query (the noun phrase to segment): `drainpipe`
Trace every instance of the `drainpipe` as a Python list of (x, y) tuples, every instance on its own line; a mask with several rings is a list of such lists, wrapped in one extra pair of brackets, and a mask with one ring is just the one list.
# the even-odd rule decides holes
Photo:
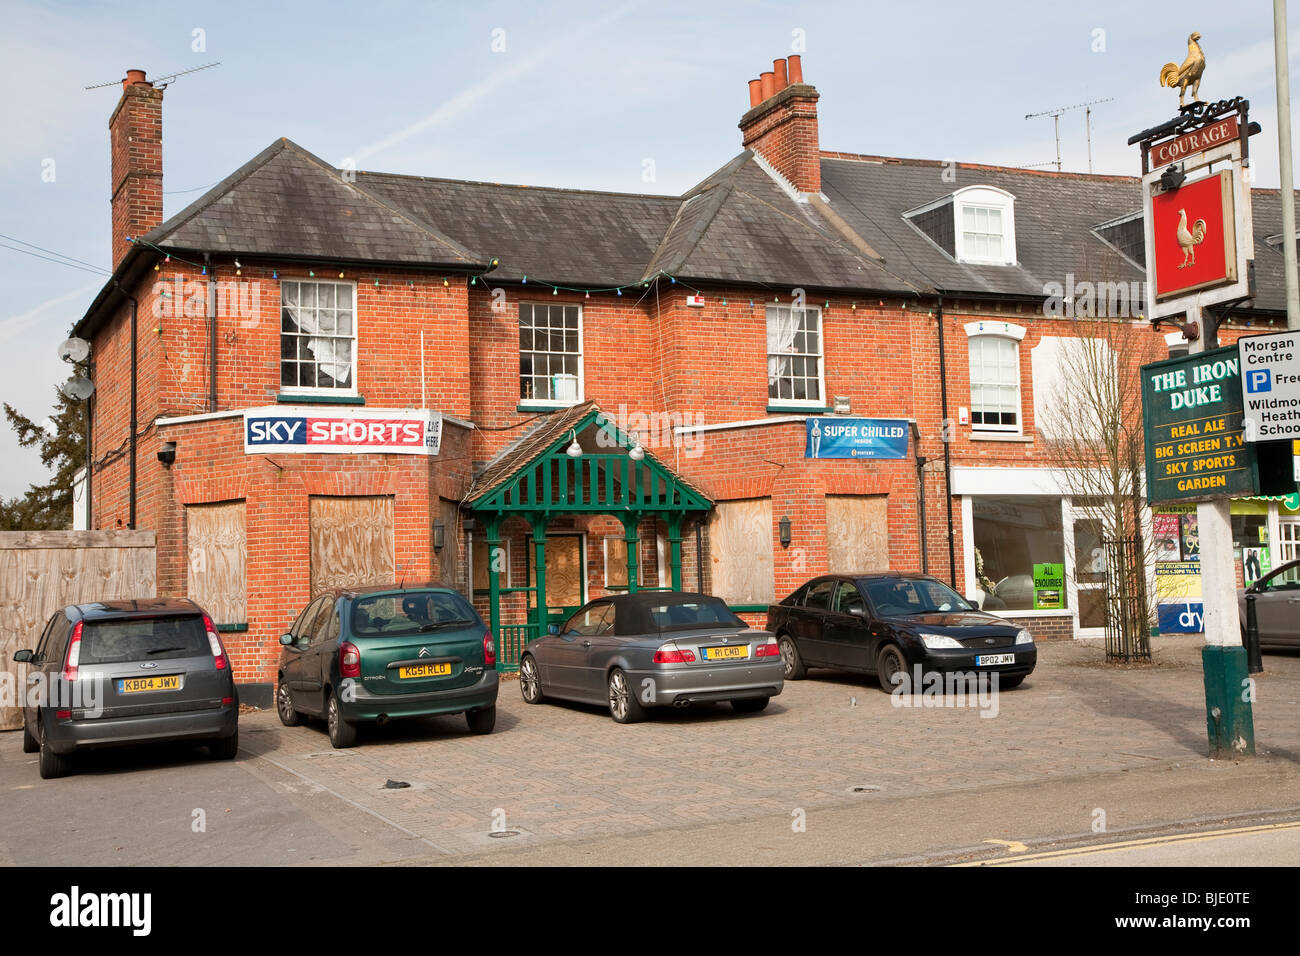
[(207, 312), (209, 337), (210, 381), (209, 411), (214, 412), (218, 410), (217, 401), (217, 346), (216, 315), (217, 293), (215, 271), (211, 264), (210, 253), (204, 253), (204, 261), (208, 271)]
[(697, 593), (704, 593), (703, 565), (702, 546), (702, 522), (698, 519), (695, 525), (696, 560), (697, 566)]
[(928, 574), (928, 547), (927, 522), (925, 502), (924, 467), (928, 459), (920, 453), (921, 436), (918, 423), (913, 418), (910, 423), (915, 447), (915, 460), (917, 473), (920, 541), (921, 565), (922, 573)]
[(944, 457), (945, 490), (949, 559), (949, 584), (956, 591), (954, 529), (951, 487), (951, 457), (950, 450), (952, 434), (949, 415), (946, 358), (946, 340), (944, 328), (943, 298), (941, 294), (937, 298), (937, 309), (941, 394), (942, 434)]
[(128, 528), (134, 530), (136, 526), (137, 470), (136, 458), (138, 422), (137, 417), (137, 396), (138, 360), (137, 332), (138, 300), (126, 292), (116, 280), (113, 286), (131, 303), (130, 326), (130, 381), (129, 426), (128, 444), (129, 448), (129, 505)]

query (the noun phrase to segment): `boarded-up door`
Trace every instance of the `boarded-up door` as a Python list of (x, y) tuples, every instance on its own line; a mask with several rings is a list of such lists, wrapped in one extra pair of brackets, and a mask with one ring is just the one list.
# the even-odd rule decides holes
[(753, 499), (718, 503), (710, 519), (709, 532), (711, 547), (712, 593), (732, 605), (769, 604), (775, 600), (774, 567), (772, 541), (771, 499)]
[(188, 556), (187, 596), (210, 614), (217, 625), (247, 623), (246, 598), (246, 504), (242, 501), (189, 506), (185, 509)]
[(883, 495), (860, 496), (826, 496), (828, 570), (831, 573), (851, 573), (888, 570), (890, 566), (888, 532), (888, 497)]
[[(11, 661), (15, 650), (34, 648), (47, 621), (59, 609), (70, 604), (122, 599), (143, 599), (156, 597), (155, 532), (137, 531), (88, 531), (0, 532), (0, 681), (9, 681), (14, 688), (25, 687), (26, 666)], [(0, 706), (0, 730), (21, 727), (21, 712), (18, 707)]]
[(395, 584), (394, 506), (392, 497), (313, 497), (310, 501), (310, 560), (311, 589), (313, 597), (327, 588)]
[(552, 535), (547, 538), (545, 545), (547, 606), (551, 608), (579, 608), (583, 603), (585, 570), (582, 558), (582, 537), (574, 535)]
[(459, 509), (456, 502), (446, 499), (439, 499), (439, 518), (444, 530), (443, 535), (444, 545), (437, 555), (439, 578), (439, 583), (448, 588), (458, 588), (461, 583), (459, 560), (459, 545), (460, 537), (458, 530)]

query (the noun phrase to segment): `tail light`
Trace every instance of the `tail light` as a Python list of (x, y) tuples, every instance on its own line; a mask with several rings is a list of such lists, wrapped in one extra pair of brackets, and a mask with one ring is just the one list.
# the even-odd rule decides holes
[(653, 663), (690, 663), (696, 660), (694, 651), (687, 649), (679, 649), (673, 641), (661, 646), (656, 652), (653, 658)]
[(757, 645), (755, 652), (755, 658), (780, 656), (780, 649), (778, 644), (774, 637), (765, 643)]
[(341, 677), (359, 679), (361, 676), (361, 656), (358, 648), (350, 642), (343, 642), (339, 648), (339, 668)]
[(77, 679), (80, 650), (84, 623), (79, 621), (74, 628), (66, 651), (62, 675), (65, 680), (72, 681)]
[(211, 651), (213, 655), (216, 670), (222, 670), (228, 668), (228, 661), (224, 647), (221, 642), (212, 621), (208, 615), (204, 614), (203, 619)]
[(487, 630), (483, 637), (483, 648), (484, 652), (485, 666), (495, 667), (496, 659), (495, 643), (490, 630)]

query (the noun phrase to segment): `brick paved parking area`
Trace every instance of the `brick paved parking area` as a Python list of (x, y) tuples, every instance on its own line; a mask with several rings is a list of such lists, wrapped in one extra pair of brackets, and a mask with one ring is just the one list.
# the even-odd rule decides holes
[[(500, 847), (639, 833), (831, 807), (880, 796), (902, 797), (1205, 760), (1206, 738), (1198, 642), (1157, 638), (1154, 666), (1106, 667), (1100, 641), (1042, 644), (1038, 671), (1021, 687), (967, 707), (899, 707), (869, 679), (819, 670), (793, 683), (761, 715), (739, 715), (725, 705), (659, 713), (641, 725), (617, 725), (600, 709), (566, 704), (524, 705), (514, 681), (503, 682), (496, 731), (488, 737), (471, 737), (461, 716), (364, 729), (359, 747), (333, 751), (320, 722), (284, 729), (272, 711), (241, 717), (241, 755), (232, 765), (189, 754), (94, 754), (84, 774), (57, 781), (39, 781), (33, 757), (21, 754), (17, 733), (0, 736), (0, 786), (25, 804), (0, 823), (0, 839), (13, 862), (55, 862), (64, 856), (49, 849), (41, 859), (40, 827), (53, 839), (64, 832), (68, 817), (40, 809), (51, 794), (86, 794), (86, 813), (100, 807), (106, 819), (83, 821), (87, 830), (117, 829), (107, 840), (140, 845), (156, 800), (161, 816), (225, 802), (221, 862), (248, 842), (238, 859), (250, 863), (379, 861), (484, 854)], [(1255, 725), (1260, 752), (1291, 758), (1300, 748), (1300, 652), (1268, 653), (1257, 686)], [(317, 822), (334, 807), (375, 835), (368, 850), (355, 831), (317, 832), (310, 854), (285, 845), (306, 832), (299, 806)], [(183, 843), (159, 862), (202, 862), (211, 851)], [(223, 792), (202, 802), (185, 788)], [(37, 832), (12, 833), (17, 818)], [(131, 804), (133, 813), (113, 815), (113, 807)], [(493, 837), (503, 827), (518, 836)]]

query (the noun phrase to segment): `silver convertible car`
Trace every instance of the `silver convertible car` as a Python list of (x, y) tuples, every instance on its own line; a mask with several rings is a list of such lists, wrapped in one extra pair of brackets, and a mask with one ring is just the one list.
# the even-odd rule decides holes
[(599, 598), (581, 608), (562, 626), (551, 625), (551, 633), (527, 643), (520, 658), (520, 688), (525, 703), (538, 704), (548, 697), (606, 705), (615, 721), (627, 724), (644, 719), (648, 707), (683, 706), (699, 702), (729, 701), (736, 712), (759, 713), (783, 688), (783, 664), (774, 634), (750, 628), (718, 598), (694, 593), (649, 591)]

